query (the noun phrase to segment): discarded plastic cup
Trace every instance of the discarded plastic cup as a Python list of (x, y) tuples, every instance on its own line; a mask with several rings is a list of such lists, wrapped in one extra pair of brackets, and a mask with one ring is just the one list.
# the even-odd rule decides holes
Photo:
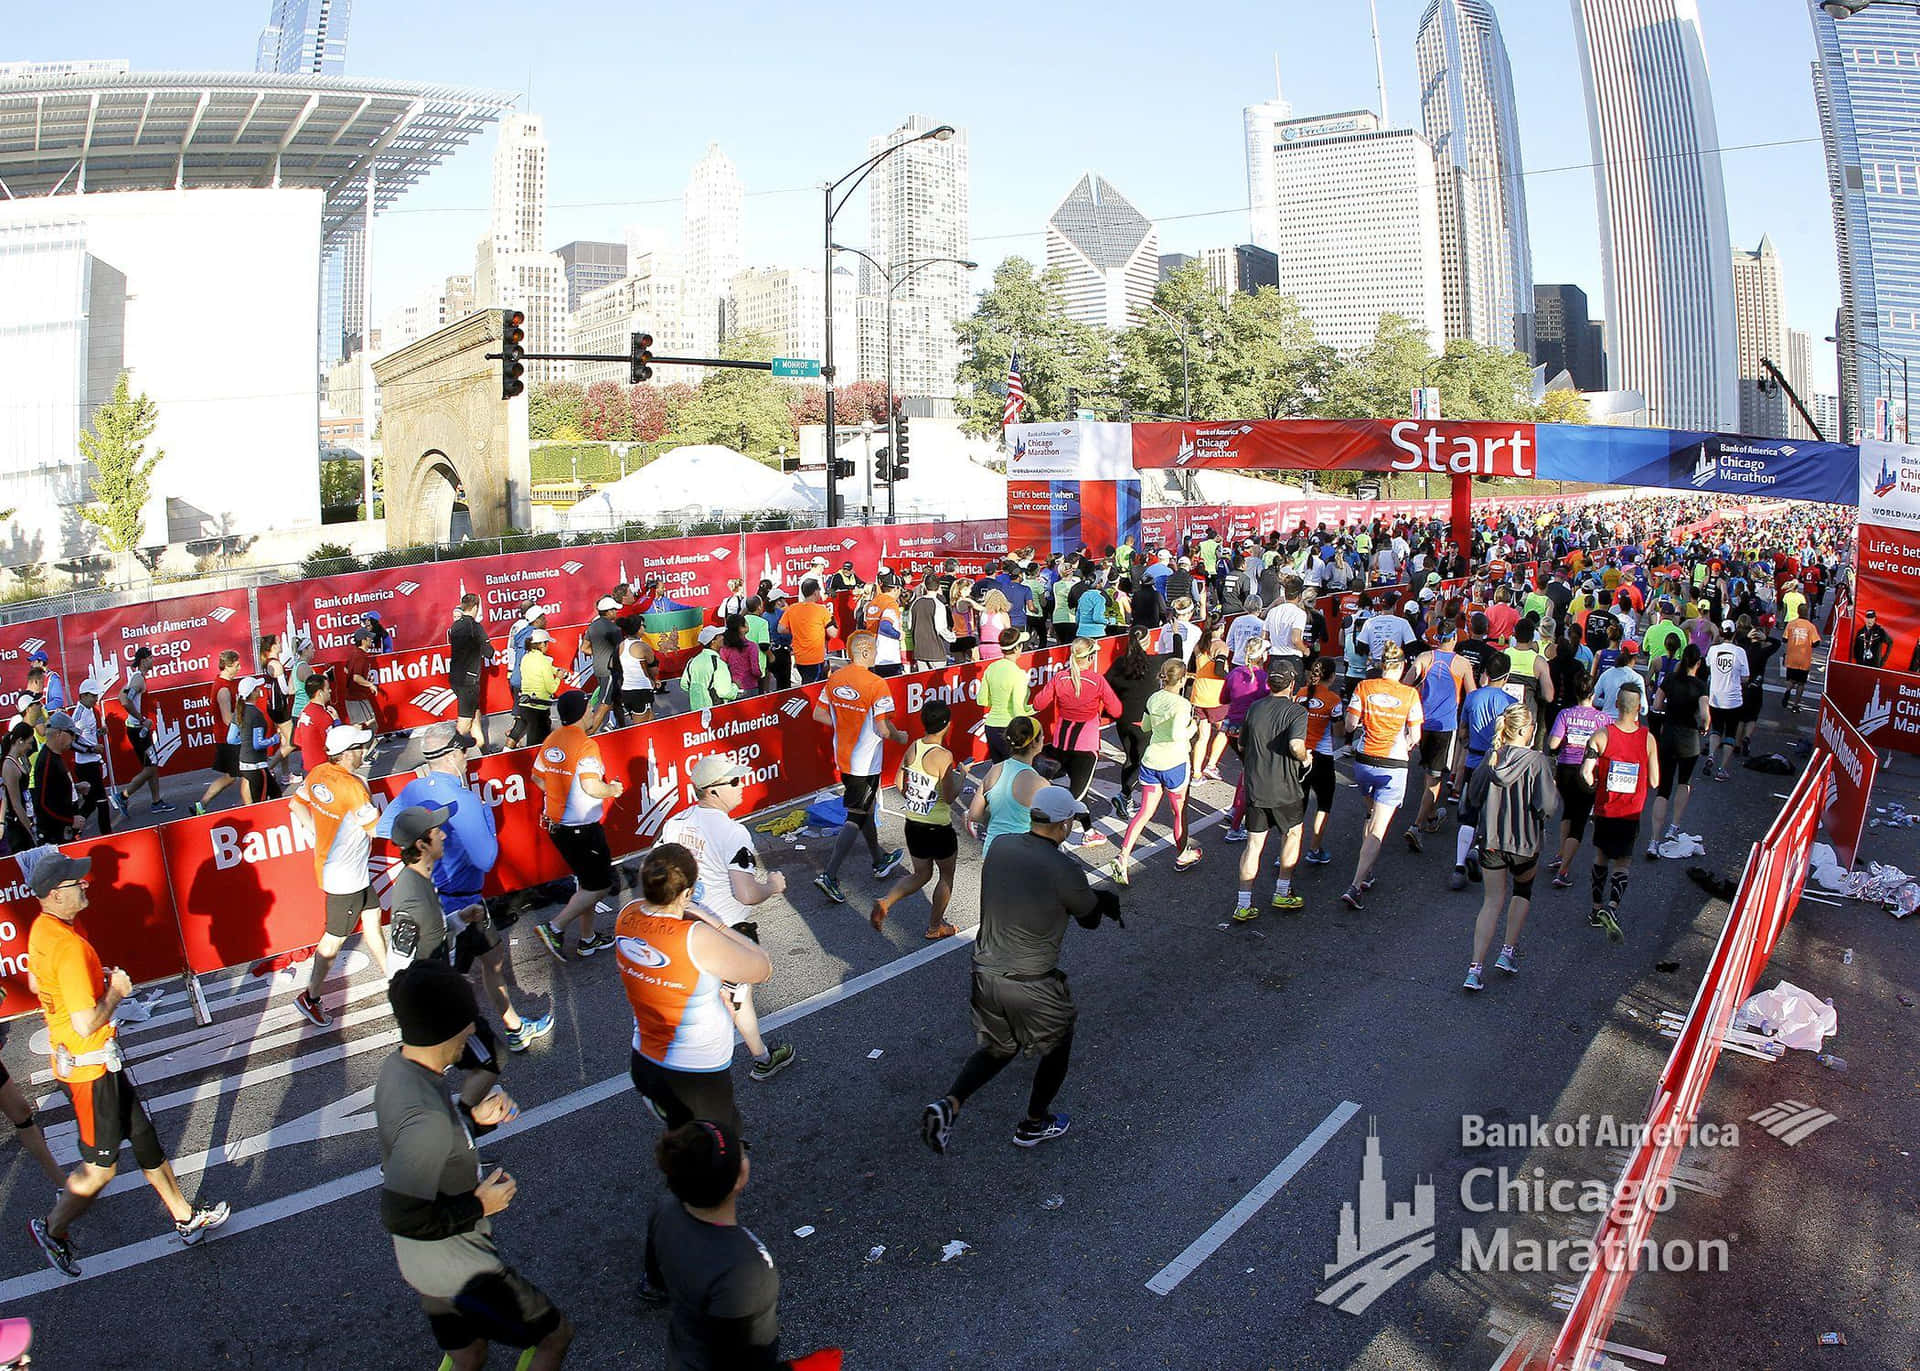
[(1816, 1056), (1815, 1060), (1820, 1064), (1828, 1069), (1843, 1073), (1847, 1071), (1848, 1065), (1844, 1058), (1830, 1052), (1822, 1052)]
[(1842, 960), (1844, 965), (1851, 965), (1853, 961), (1853, 949), (1849, 947), (1845, 949)]

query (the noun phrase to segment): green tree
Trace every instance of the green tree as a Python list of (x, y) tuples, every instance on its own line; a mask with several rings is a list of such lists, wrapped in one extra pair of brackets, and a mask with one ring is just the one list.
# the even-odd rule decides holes
[(1587, 403), (1577, 390), (1570, 389), (1546, 390), (1533, 415), (1536, 422), (1583, 424), (1590, 422)]
[[(764, 455), (795, 443), (795, 429), (785, 386), (765, 371), (728, 368), (714, 370), (695, 390), (674, 416), (672, 433), (686, 443), (721, 443), (745, 454)], [(746, 360), (769, 360), (773, 355), (773, 340), (765, 334), (749, 331), (731, 336), (722, 349), (722, 357)]]
[(144, 526), (143, 511), (149, 497), (152, 472), (166, 454), (161, 450), (147, 457), (144, 446), (157, 424), (157, 408), (146, 394), (132, 394), (128, 371), (120, 372), (111, 400), (93, 415), (91, 432), (83, 432), (78, 440), (82, 454), (93, 467), (92, 480), (93, 501), (82, 508), (82, 517), (102, 530), (102, 540), (111, 551), (124, 554), (139, 545)]
[(538, 440), (584, 437), (583, 420), (586, 392), (580, 385), (570, 382), (541, 382), (530, 386), (527, 391), (529, 438)]
[(1056, 420), (1067, 417), (1067, 391), (1076, 388), (1093, 408), (1117, 407), (1120, 388), (1113, 371), (1114, 347), (1107, 333), (1074, 321), (1067, 315), (1062, 290), (1063, 274), (1056, 269), (1038, 270), (1023, 257), (1008, 257), (995, 269), (992, 287), (982, 295), (973, 313), (955, 326), (964, 354), (959, 370), (959, 410), (964, 431), (984, 437), (999, 436), (1010, 355), (1017, 346), (1023, 384), (1028, 398), (1027, 419)]
[[(1317, 416), (1332, 418), (1384, 418), (1405, 416), (1410, 406), (1413, 389), (1420, 381), (1423, 368), (1433, 360), (1424, 332), (1400, 315), (1381, 315), (1373, 342), (1345, 359), (1334, 369), (1324, 398), (1316, 408)], [(1447, 415), (1443, 391), (1443, 415)]]
[(1536, 410), (1530, 399), (1532, 363), (1525, 355), (1511, 349), (1486, 346), (1462, 339), (1448, 341), (1429, 381), (1440, 389), (1440, 412), (1444, 419), (1462, 421), (1516, 421), (1533, 419)]
[[(1184, 414), (1189, 384), (1195, 418), (1294, 418), (1310, 411), (1326, 389), (1337, 359), (1332, 350), (1316, 342), (1311, 326), (1294, 299), (1270, 288), (1251, 294), (1236, 292), (1223, 296), (1207, 286), (1204, 269), (1197, 262), (1181, 269), (1158, 286), (1154, 302), (1179, 324), (1149, 310), (1120, 339), (1123, 393), (1136, 413)], [(1183, 379), (1181, 333), (1187, 343), (1186, 375)]]

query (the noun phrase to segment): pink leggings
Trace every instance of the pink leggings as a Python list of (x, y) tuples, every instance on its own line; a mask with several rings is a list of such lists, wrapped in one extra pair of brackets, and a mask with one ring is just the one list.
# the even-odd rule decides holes
[[(1123, 841), (1123, 850), (1130, 851), (1156, 810), (1164, 787), (1143, 784), (1139, 803), (1126, 829)], [(1184, 852), (1187, 842), (1187, 830), (1185, 812), (1186, 792), (1184, 788), (1169, 795), (1172, 807), (1172, 830), (1177, 854)]]

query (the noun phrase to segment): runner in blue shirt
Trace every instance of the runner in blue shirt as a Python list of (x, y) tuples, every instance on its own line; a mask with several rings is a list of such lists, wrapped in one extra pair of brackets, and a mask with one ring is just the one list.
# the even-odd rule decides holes
[(1449, 882), (1449, 889), (1462, 890), (1468, 882), (1481, 879), (1474, 843), (1479, 814), (1468, 800), (1464, 781), (1479, 766), (1491, 748), (1500, 716), (1517, 701), (1506, 687), (1511, 664), (1506, 652), (1497, 650), (1488, 655), (1481, 678), (1485, 683), (1468, 694), (1461, 705), (1459, 721), (1461, 768), (1457, 773), (1460, 825), (1456, 841), (1456, 861)]

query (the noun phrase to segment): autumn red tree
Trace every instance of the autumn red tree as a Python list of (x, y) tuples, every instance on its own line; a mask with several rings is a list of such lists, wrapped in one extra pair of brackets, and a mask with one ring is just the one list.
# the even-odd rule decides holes
[(582, 427), (588, 439), (596, 441), (633, 439), (633, 416), (625, 389), (614, 381), (599, 381), (587, 387), (582, 412)]
[(627, 399), (631, 416), (632, 438), (644, 442), (656, 442), (668, 432), (668, 403), (662, 387), (650, 384), (628, 386)]

